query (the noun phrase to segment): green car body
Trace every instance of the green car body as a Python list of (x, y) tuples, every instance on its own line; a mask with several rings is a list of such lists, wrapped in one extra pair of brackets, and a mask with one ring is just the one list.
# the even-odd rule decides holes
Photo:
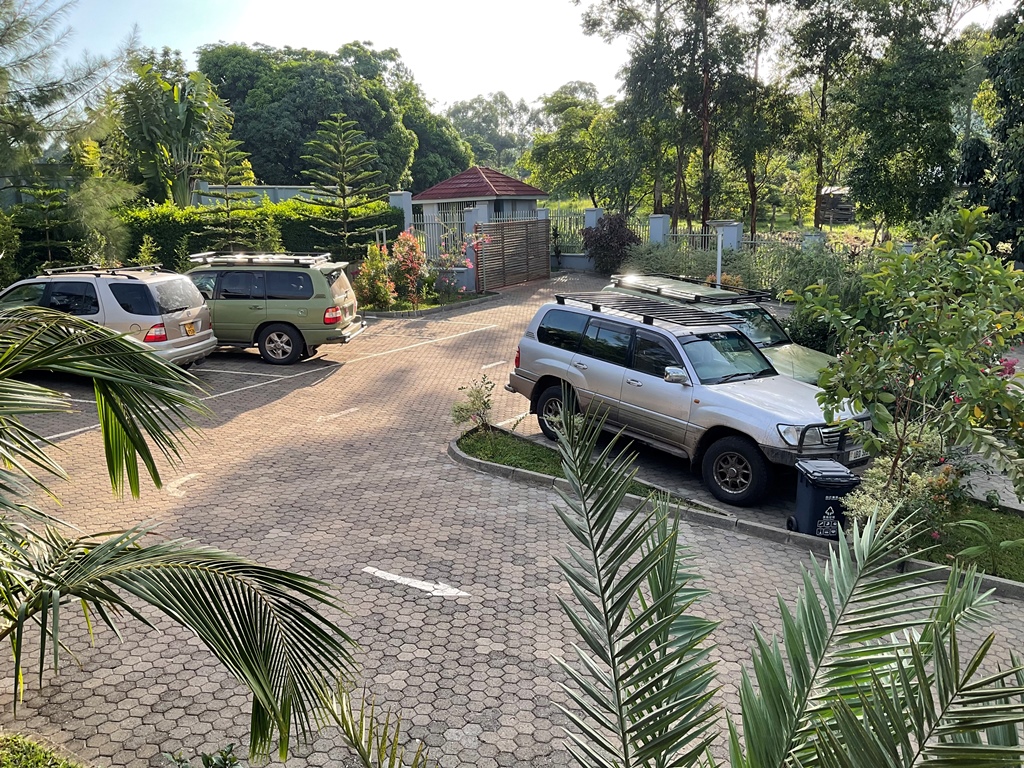
[(780, 374), (816, 385), (821, 371), (834, 360), (832, 356), (795, 343), (769, 311), (756, 302), (737, 301), (739, 297), (736, 291), (694, 282), (684, 281), (661, 275), (613, 275), (613, 285), (606, 286), (605, 290), (663, 300), (736, 318), (736, 327), (755, 343)]
[(213, 326), (221, 345), (258, 348), (263, 359), (272, 364), (289, 364), (312, 355), (320, 345), (347, 342), (363, 330), (366, 324), (359, 315), (355, 294), (345, 273), (346, 262), (332, 262), (328, 255), (280, 254), (250, 256), (245, 254), (197, 254), (191, 259), (202, 265), (188, 272), (188, 276), (204, 296), (211, 312)]

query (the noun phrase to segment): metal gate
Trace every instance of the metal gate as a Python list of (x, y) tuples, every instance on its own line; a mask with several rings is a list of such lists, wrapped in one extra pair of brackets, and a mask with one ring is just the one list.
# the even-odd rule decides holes
[(477, 224), (474, 232), (487, 238), (477, 245), (476, 274), (478, 292), (550, 277), (550, 221), (546, 219), (535, 219)]

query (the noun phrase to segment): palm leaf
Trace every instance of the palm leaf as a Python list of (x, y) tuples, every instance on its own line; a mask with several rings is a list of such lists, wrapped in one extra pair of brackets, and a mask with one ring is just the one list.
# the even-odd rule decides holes
[(989, 635), (966, 664), (962, 664), (955, 627), (946, 632), (934, 626), (931, 636), (946, 636), (943, 642), (924, 644), (912, 638), (906, 653), (894, 656), (894, 671), (884, 676), (874, 675), (868, 690), (862, 692), (856, 711), (847, 701), (839, 700), (834, 722), (820, 724), (815, 747), (821, 764), (838, 768), (873, 768), (877, 766), (955, 768), (1019, 768), (1024, 754), (1018, 730), (1024, 722), (1024, 668), (1017, 666), (983, 677), (979, 672), (995, 638)]
[(55, 668), (59, 660), (61, 608), (78, 602), (117, 632), (116, 617), (123, 613), (150, 624), (135, 604), (139, 599), (192, 630), (253, 695), (250, 753), (253, 757), (267, 756), (276, 732), (281, 760), (287, 756), (292, 734), (307, 742), (317, 728), (334, 719), (330, 699), (338, 681), (350, 679), (353, 672), (352, 639), (313, 605), (341, 613), (341, 606), (322, 581), (259, 565), (228, 553), (182, 540), (143, 544), (147, 528), (70, 539), (51, 527), (40, 533), (0, 521), (0, 595), (0, 637), (10, 638), (15, 660), (15, 683), (20, 685), (25, 631), (29, 623), (39, 626), (41, 639), (40, 677), (49, 641)]
[(704, 593), (689, 586), (692, 576), (681, 571), (678, 565), (689, 557), (678, 548), (676, 526), (669, 521), (665, 503), (658, 503), (648, 512), (645, 503), (620, 514), (635, 455), (617, 449), (615, 439), (599, 454), (596, 446), (603, 422), (589, 416), (580, 423), (570, 422), (558, 438), (562, 466), (573, 493), (559, 492), (564, 504), (555, 509), (577, 543), (569, 548), (569, 557), (557, 559), (577, 601), (559, 600), (584, 644), (575, 647), (577, 664), (558, 661), (573, 685), (564, 687), (576, 706), (564, 709), (572, 724), (569, 749), (580, 766), (683, 766), (696, 764), (710, 742), (708, 732), (717, 708), (711, 706), (713, 671), (703, 644), (716, 624), (684, 613)]
[[(155, 484), (161, 485), (156, 455), (172, 463), (180, 459), (186, 429), (193, 427), (193, 415), (207, 413), (197, 399), (198, 383), (193, 376), (148, 352), (141, 344), (88, 321), (51, 310), (32, 307), (0, 310), (0, 465), (45, 488), (44, 483), (33, 474), (33, 468), (63, 478), (59, 465), (43, 450), (49, 443), (19, 421), (22, 416), (71, 410), (66, 397), (52, 389), (18, 380), (19, 376), (38, 370), (84, 377), (92, 382), (111, 484), (117, 494), (127, 486), (133, 496), (140, 494), (140, 461)], [(19, 509), (15, 499), (25, 493), (23, 485), (0, 477), (0, 506)]]
[(742, 675), (740, 694), (743, 741), (735, 724), (730, 722), (730, 752), (734, 767), (775, 768), (797, 761), (804, 766), (816, 765), (819, 758), (813, 747), (820, 727), (845, 706), (855, 713), (874, 678), (894, 673), (896, 663), (910, 652), (912, 641), (924, 649), (941, 642), (955, 624), (983, 617), (991, 593), (983, 593), (973, 569), (963, 572), (954, 567), (944, 591), (920, 590), (919, 573), (901, 573), (894, 569), (910, 556), (910, 543), (919, 526), (898, 524), (894, 515), (880, 521), (872, 515), (862, 528), (855, 524), (849, 547), (844, 538), (823, 567), (815, 559), (803, 575), (803, 588), (793, 611), (779, 598), (783, 629), (781, 645), (756, 630), (753, 669), (756, 689), (746, 669)]

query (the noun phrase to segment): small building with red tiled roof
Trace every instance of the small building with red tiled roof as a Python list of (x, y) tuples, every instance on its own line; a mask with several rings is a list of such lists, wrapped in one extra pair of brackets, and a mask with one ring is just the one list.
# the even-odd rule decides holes
[(474, 166), (413, 196), (412, 201), (414, 205), (422, 205), (424, 218), (430, 220), (435, 217), (446, 220), (468, 208), (487, 209), (486, 220), (533, 218), (536, 214), (537, 200), (548, 197), (547, 193), (522, 181), (487, 167)]

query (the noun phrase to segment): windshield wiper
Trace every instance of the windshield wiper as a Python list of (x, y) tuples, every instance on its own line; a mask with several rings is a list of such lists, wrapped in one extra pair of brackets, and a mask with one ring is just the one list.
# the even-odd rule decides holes
[(755, 378), (760, 378), (762, 377), (776, 375), (777, 371), (772, 368), (763, 368), (755, 374)]
[(719, 384), (734, 380), (738, 377), (745, 376), (752, 378), (758, 375), (753, 372), (733, 372), (735, 373), (728, 374), (718, 379), (715, 383)]

